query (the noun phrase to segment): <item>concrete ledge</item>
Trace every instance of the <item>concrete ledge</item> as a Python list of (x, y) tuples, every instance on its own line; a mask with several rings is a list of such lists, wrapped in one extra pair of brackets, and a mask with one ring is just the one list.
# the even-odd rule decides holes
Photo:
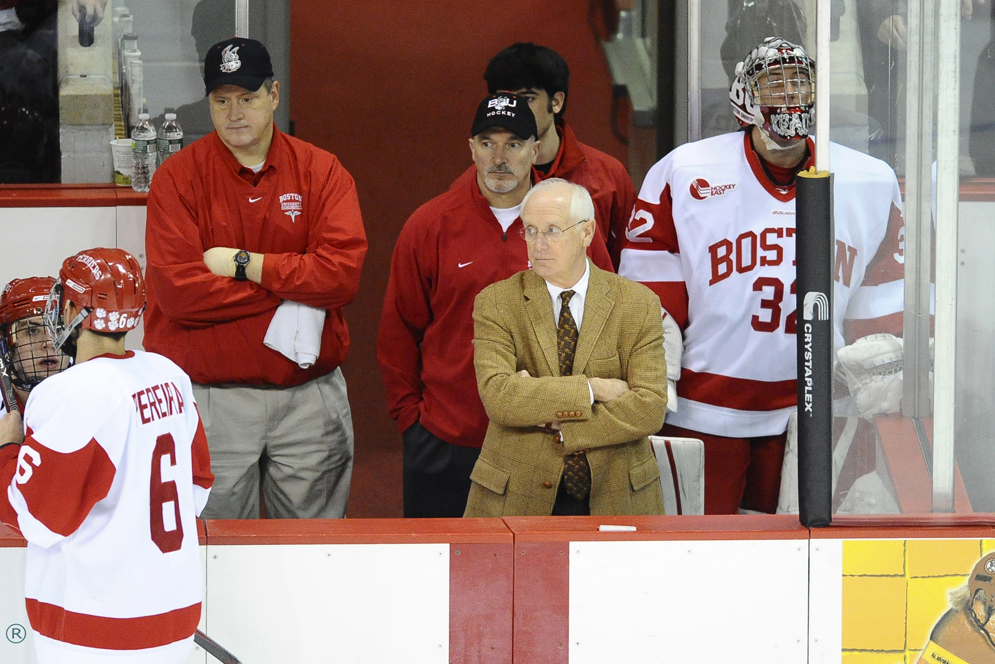
[(60, 106), (60, 124), (64, 126), (69, 125), (114, 125), (114, 98), (112, 84), (110, 78), (100, 75), (71, 75), (60, 82), (59, 98)]

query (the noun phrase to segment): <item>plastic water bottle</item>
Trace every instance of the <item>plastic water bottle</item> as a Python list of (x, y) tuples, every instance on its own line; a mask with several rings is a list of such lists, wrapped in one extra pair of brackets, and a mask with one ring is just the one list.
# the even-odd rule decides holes
[(165, 120), (158, 132), (157, 144), (159, 159), (159, 164), (162, 164), (168, 157), (182, 149), (183, 131), (176, 119), (176, 114), (172, 112), (166, 112), (164, 116)]
[(157, 155), (156, 150), (156, 132), (149, 120), (148, 112), (139, 113), (139, 122), (132, 131), (134, 166), (133, 167), (132, 186), (135, 191), (142, 192), (148, 192), (153, 174), (156, 168)]

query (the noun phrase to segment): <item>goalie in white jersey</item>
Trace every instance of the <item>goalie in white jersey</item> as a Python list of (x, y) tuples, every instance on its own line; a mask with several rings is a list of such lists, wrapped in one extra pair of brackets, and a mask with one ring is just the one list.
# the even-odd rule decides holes
[[(676, 382), (676, 411), (668, 413), (663, 435), (702, 438), (705, 443), (705, 513), (735, 513), (740, 507), (763, 512), (776, 511), (788, 420), (796, 405), (795, 220), (795, 174), (813, 165), (815, 144), (808, 136), (814, 107), (815, 65), (801, 47), (770, 37), (739, 64), (730, 92), (731, 104), (744, 130), (680, 146), (653, 167), (645, 179), (629, 224), (618, 274), (645, 284), (659, 294), (665, 313), (668, 378)], [(835, 176), (835, 292), (836, 350), (849, 340), (877, 332), (901, 333), (904, 222), (896, 174), (882, 161), (830, 142), (830, 160)]]
[(159, 355), (125, 350), (125, 334), (136, 327), (145, 306), (145, 284), (137, 260), (119, 249), (91, 249), (66, 260), (47, 302), (45, 321), (56, 348), (76, 358), (74, 366), (36, 386), (28, 398), (22, 430), (18, 413), (7, 414), (0, 423), (0, 481), (6, 487), (0, 494), (0, 519), (19, 528), (28, 542), (25, 595), (38, 663), (70, 664), (181, 664), (189, 660), (200, 615), (203, 589), (196, 518), (206, 502), (213, 480), (207, 443), (187, 375), (171, 361)]

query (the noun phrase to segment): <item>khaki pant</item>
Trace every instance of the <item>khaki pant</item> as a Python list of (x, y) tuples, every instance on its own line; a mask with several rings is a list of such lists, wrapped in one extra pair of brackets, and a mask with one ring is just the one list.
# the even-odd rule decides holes
[(286, 388), (220, 385), (194, 385), (193, 390), (208, 439), (215, 482), (202, 519), (258, 518), (260, 477), (267, 516), (273, 518), (344, 518), (351, 480), (354, 445), (352, 422), (345, 381), (339, 368), (329, 374), (296, 387)]

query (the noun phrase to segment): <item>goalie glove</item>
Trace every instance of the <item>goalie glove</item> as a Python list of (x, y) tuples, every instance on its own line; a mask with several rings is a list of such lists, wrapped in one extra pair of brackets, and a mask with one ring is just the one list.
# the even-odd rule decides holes
[(667, 411), (676, 413), (678, 406), (676, 384), (680, 377), (681, 371), (681, 361), (683, 349), (683, 340), (679, 326), (673, 318), (666, 310), (662, 308), (662, 314), (664, 333), (664, 339), (663, 343), (667, 368), (668, 395)]
[(881, 413), (894, 413), (900, 411), (903, 388), (903, 340), (890, 334), (878, 333), (861, 338), (837, 352), (839, 362), (837, 369), (846, 383), (860, 416), (867, 417)]

